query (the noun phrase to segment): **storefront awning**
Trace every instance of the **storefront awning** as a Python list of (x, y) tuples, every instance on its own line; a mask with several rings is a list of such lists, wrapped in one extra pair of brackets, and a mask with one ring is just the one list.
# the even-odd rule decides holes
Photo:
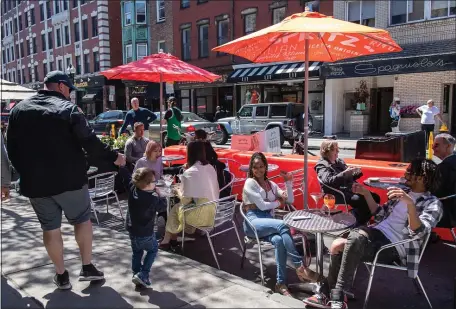
[[(230, 75), (227, 80), (228, 83), (247, 83), (260, 81), (286, 80), (291, 79), (304, 78), (305, 62), (296, 62), (294, 63), (273, 63), (265, 65), (264, 64), (254, 65), (246, 65), (245, 67), (237, 68)], [(320, 69), (321, 62), (310, 62), (309, 69), (309, 77), (318, 77)]]
[(98, 92), (94, 93), (89, 93), (83, 96), (82, 101), (82, 103), (91, 103), (97, 100), (102, 100), (103, 96), (103, 91), (101, 88)]
[(411, 44), (400, 46), (404, 49), (401, 52), (360, 57), (332, 63), (325, 63), (321, 68), (322, 76), (328, 79), (358, 77), (403, 74), (456, 70), (456, 45), (453, 40), (443, 40), (430, 43)]

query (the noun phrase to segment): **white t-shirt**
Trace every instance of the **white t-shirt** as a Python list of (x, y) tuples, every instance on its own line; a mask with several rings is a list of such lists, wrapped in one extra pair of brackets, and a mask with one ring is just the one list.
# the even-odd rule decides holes
[(422, 114), (421, 119), (421, 124), (435, 124), (435, 120), (434, 116), (440, 113), (439, 107), (433, 106), (430, 108), (426, 105), (422, 105), (424, 106), (419, 107), (419, 111), (420, 110)]
[[(402, 201), (399, 201), (394, 208), (391, 214), (384, 220), (378, 224), (373, 228), (380, 230), (392, 243), (400, 241), (404, 238), (403, 230), (405, 226), (408, 219), (408, 212), (406, 203)], [(399, 254), (402, 258), (406, 257), (406, 252), (404, 246), (396, 246), (397, 250)], [(418, 193), (410, 192), (409, 194), (415, 202), (424, 193)]]

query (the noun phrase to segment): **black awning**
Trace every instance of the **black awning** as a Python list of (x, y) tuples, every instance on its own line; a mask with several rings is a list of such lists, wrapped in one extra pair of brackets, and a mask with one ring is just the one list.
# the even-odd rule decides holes
[[(304, 62), (297, 62), (293, 63), (273, 63), (266, 65), (251, 66), (242, 68), (235, 69), (230, 75), (227, 80), (228, 83), (246, 83), (258, 81), (283, 80), (300, 79), (304, 78), (305, 64)], [(310, 62), (309, 67), (309, 77), (318, 77), (320, 74), (320, 68), (321, 62)]]
[(453, 40), (443, 40), (429, 43), (410, 44), (401, 46), (404, 50), (400, 52), (367, 56), (340, 61), (333, 63), (325, 63), (322, 67), (322, 76), (328, 79), (357, 77), (416, 73), (442, 71), (456, 70), (456, 45)]

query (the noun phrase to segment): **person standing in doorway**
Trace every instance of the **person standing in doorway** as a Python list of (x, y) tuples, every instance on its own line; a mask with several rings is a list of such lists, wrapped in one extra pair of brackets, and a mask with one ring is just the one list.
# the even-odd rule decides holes
[(144, 137), (149, 139), (149, 123), (154, 121), (158, 118), (153, 112), (145, 108), (139, 107), (139, 99), (135, 97), (131, 99), (131, 110), (127, 112), (124, 122), (120, 130), (119, 135), (125, 132), (129, 124), (133, 130), (133, 128), (135, 123), (140, 122), (144, 124)]
[(400, 109), (401, 111), (400, 104), (400, 99), (397, 97), (395, 97), (389, 109), (390, 116), (391, 120), (391, 128), (392, 132), (399, 132), (400, 116)]
[(168, 109), (164, 116), (164, 121), (167, 126), (167, 137), (166, 141), (165, 146), (166, 147), (179, 144), (181, 137), (181, 123), (183, 119), (182, 113), (176, 106), (176, 101), (174, 97), (169, 97), (168, 102)]
[(15, 106), (11, 111), (7, 135), (7, 149), (12, 165), (20, 175), (20, 187), (22, 195), (28, 197), (41, 225), (44, 245), (56, 271), (53, 281), (59, 289), (70, 289), (71, 285), (68, 272), (64, 267), (63, 242), (61, 232), (62, 210), (70, 224), (74, 226), (75, 238), (78, 245), (82, 261), (82, 266), (79, 277), (79, 281), (91, 281), (104, 279), (104, 273), (98, 270), (92, 263), (92, 242), (93, 234), (91, 220), (91, 204), (88, 186), (86, 152), (89, 156), (121, 166), (125, 165), (125, 156), (112, 150), (97, 137), (87, 121), (81, 109), (70, 101), (70, 92), (77, 90), (68, 76), (60, 71), (52, 71), (47, 74), (44, 80), (44, 90), (40, 90), (37, 94)]
[(429, 100), (428, 100), (426, 105), (423, 105), (416, 109), (416, 112), (420, 115), (421, 119), (421, 130), (426, 132), (426, 145), (428, 144), (429, 140), (429, 136), (430, 132), (433, 132), (435, 128), (435, 118), (437, 117), (443, 125), (445, 123), (444, 122), (441, 116), (439, 108), (434, 105), (434, 101), (431, 99)]

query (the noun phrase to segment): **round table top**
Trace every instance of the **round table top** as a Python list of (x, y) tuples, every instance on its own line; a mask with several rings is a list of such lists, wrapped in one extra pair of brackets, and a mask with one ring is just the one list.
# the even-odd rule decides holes
[[(287, 214), (284, 218), (284, 223), (293, 228), (300, 231), (305, 232), (313, 232), (317, 233), (332, 232), (341, 231), (351, 227), (357, 222), (354, 216), (348, 213), (340, 213), (333, 215), (329, 216), (320, 212), (320, 210), (299, 210)], [(293, 221), (293, 218), (298, 216), (307, 216), (312, 218), (310, 219)]]
[[(279, 167), (279, 166), (275, 164), (268, 164), (268, 171), (270, 172), (275, 171), (280, 168)], [(239, 169), (240, 171), (244, 172), (248, 172), (249, 168), (249, 165), (241, 165)]]
[(92, 174), (97, 172), (98, 170), (98, 168), (94, 166), (90, 166), (88, 170), (87, 169), (87, 174)]
[(185, 156), (181, 155), (165, 155), (167, 156), (162, 156), (162, 161), (173, 161), (185, 159)]
[(382, 189), (386, 190), (390, 187), (396, 187), (405, 190), (409, 190), (410, 188), (404, 184), (400, 182), (400, 178), (388, 177), (381, 177), (375, 178), (374, 176), (374, 180), (373, 182), (371, 177), (364, 181), (365, 185), (370, 187)]
[(159, 191), (159, 195), (162, 197), (174, 197), (175, 195), (173, 189), (175, 186), (179, 186), (181, 184), (174, 184), (169, 187), (168, 187), (164, 185), (158, 185), (157, 183), (157, 190)]

